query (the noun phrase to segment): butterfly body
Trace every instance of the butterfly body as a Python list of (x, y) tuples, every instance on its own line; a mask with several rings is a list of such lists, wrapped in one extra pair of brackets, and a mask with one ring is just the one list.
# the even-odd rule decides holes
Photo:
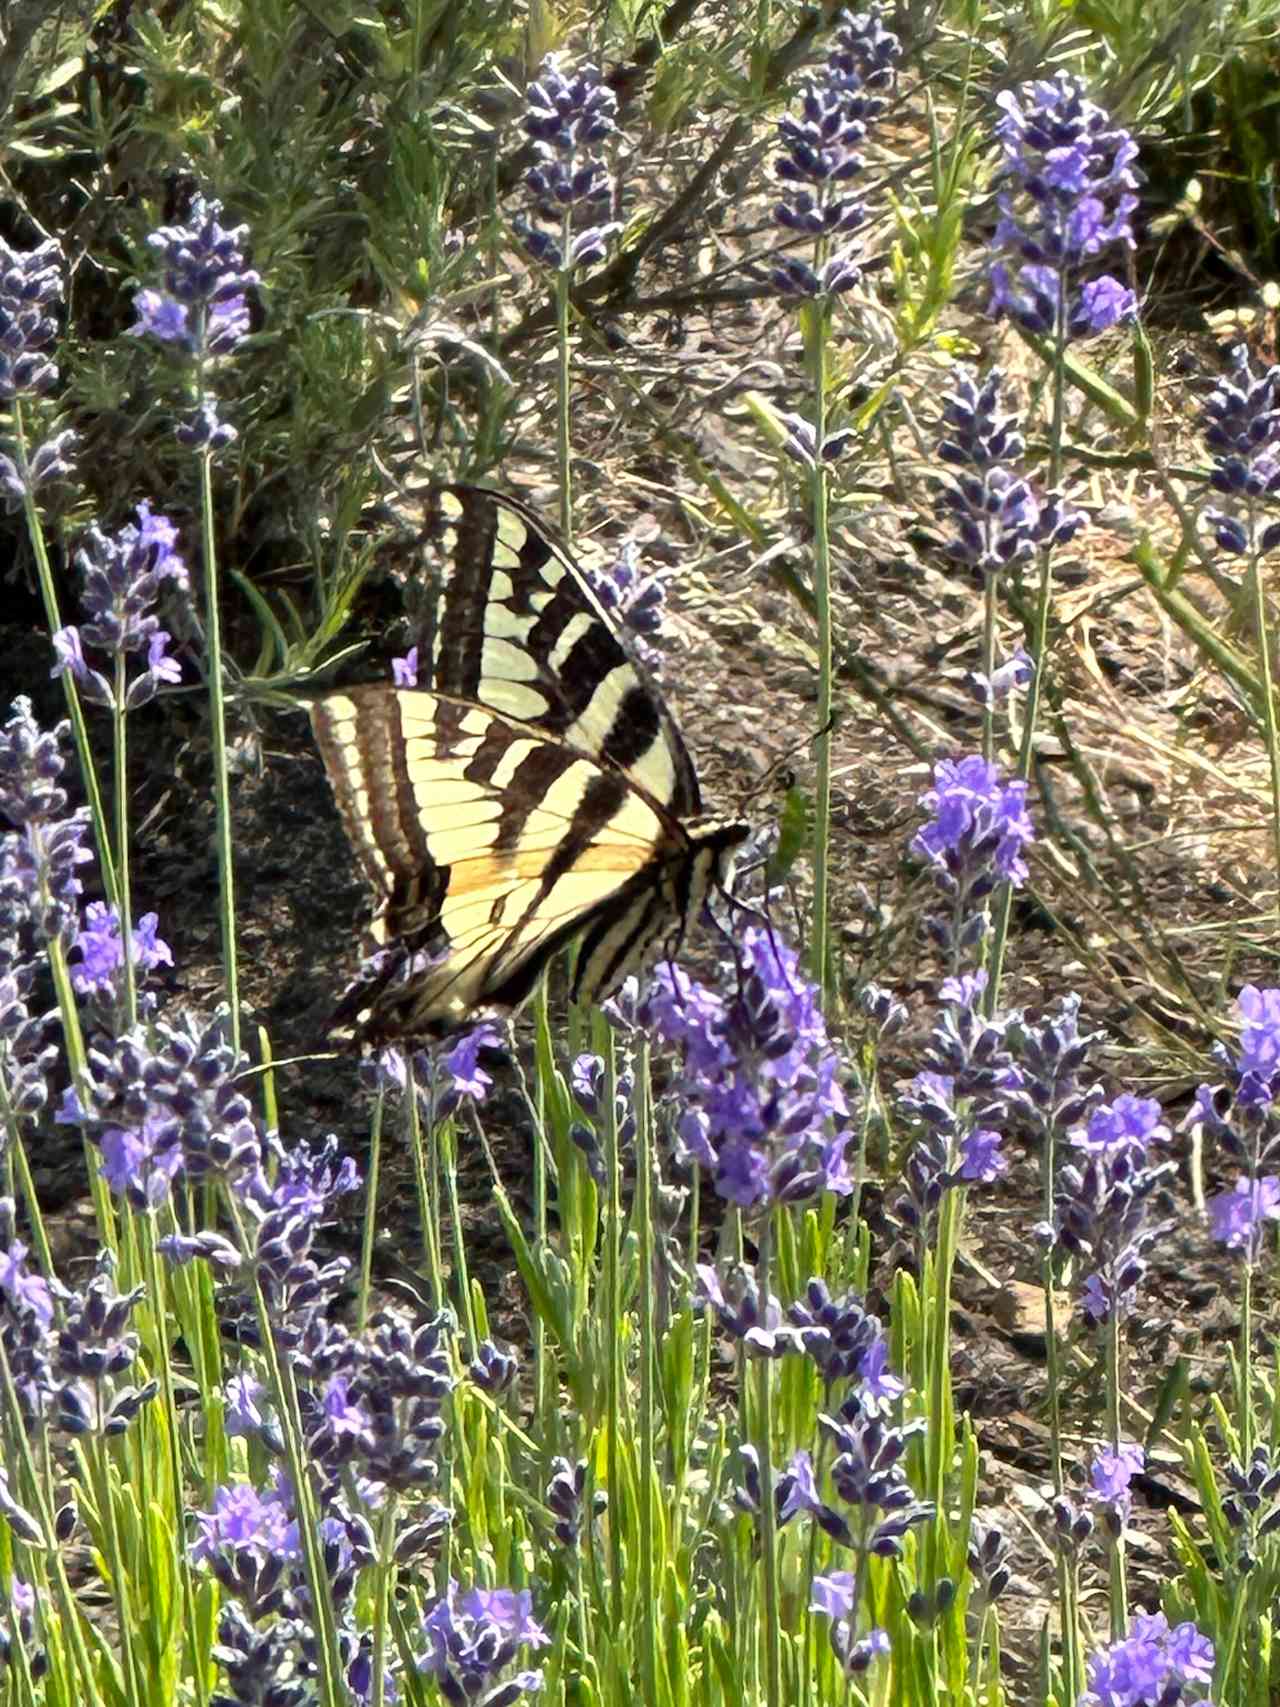
[(711, 889), (724, 882), (746, 825), (703, 815), (696, 774), (670, 712), (570, 558), (522, 505), (480, 488), (447, 487), (431, 494), (430, 530), (450, 565), (419, 664), (430, 685), (409, 689), (378, 683), (324, 696), (312, 706), (313, 727), (347, 831), (378, 901), (370, 936), (378, 955), (335, 1016), (371, 1045), (439, 1036), (466, 1025), (479, 1010), (512, 1011), (528, 996), (548, 958), (579, 936), (574, 999), (605, 999), (631, 968), (659, 948), (674, 955)]

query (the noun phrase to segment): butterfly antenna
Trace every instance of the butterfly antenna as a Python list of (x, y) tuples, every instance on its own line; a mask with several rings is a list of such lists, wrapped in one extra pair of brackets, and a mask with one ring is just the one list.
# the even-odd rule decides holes
[(797, 756), (814, 742), (833, 731), (836, 719), (833, 711), (819, 729), (802, 737), (790, 746), (769, 766), (760, 780), (745, 797), (744, 808), (748, 812), (752, 803), (771, 791), (781, 780), (786, 788), (793, 786), (794, 778), (791, 767)]

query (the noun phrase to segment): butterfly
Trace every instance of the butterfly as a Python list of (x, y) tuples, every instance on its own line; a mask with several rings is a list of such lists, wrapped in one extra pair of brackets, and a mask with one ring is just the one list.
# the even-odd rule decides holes
[(367, 1046), (426, 1041), (465, 1028), (483, 1013), (510, 1014), (530, 995), (550, 957), (579, 938), (571, 995), (581, 1003), (605, 1001), (629, 972), (659, 951), (673, 959), (708, 895), (728, 882), (735, 850), (750, 834), (746, 823), (704, 814), (697, 776), (683, 738), (658, 689), (568, 551), (524, 503), (490, 489), (456, 484), (428, 490), (425, 542), (445, 564), (442, 581), (418, 650), (419, 687), (373, 683), (323, 695), (311, 704), (312, 727), (346, 831), (376, 899), (368, 959), (333, 1019)]

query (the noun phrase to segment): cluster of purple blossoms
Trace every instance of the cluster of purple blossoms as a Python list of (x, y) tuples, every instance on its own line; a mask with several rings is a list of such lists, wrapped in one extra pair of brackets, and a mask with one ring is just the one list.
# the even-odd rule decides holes
[[(548, 1483), (545, 1496), (548, 1508), (553, 1517), (553, 1533), (559, 1545), (569, 1548), (577, 1546), (583, 1529), (588, 1466), (585, 1458), (572, 1463), (566, 1458), (558, 1456), (551, 1459), (552, 1475)], [(607, 1508), (608, 1496), (603, 1490), (596, 1490), (591, 1501), (591, 1513), (597, 1517)]]
[(1274, 1451), (1259, 1442), (1254, 1448), (1247, 1465), (1231, 1458), (1225, 1472), (1231, 1490), (1222, 1497), (1222, 1515), (1238, 1538), (1238, 1548), (1233, 1563), (1242, 1575), (1254, 1570), (1261, 1545), (1280, 1531), (1280, 1461)]
[(104, 1039), (88, 1051), (87, 1072), (80, 1088), (66, 1090), (56, 1118), (60, 1123), (78, 1125), (103, 1154), (102, 1174), (111, 1188), (141, 1211), (154, 1210), (167, 1200), (179, 1175), (195, 1182), (214, 1178), (240, 1190), (255, 1176), (264, 1157), (264, 1137), (236, 1080), (245, 1062), (230, 1047), (222, 1018), (206, 1024), (186, 1016)]
[(1262, 502), (1280, 492), (1280, 366), (1269, 366), (1259, 374), (1254, 373), (1247, 345), (1240, 344), (1231, 351), (1232, 377), (1219, 377), (1202, 415), (1205, 444), (1214, 457), (1209, 486), (1233, 502), (1230, 512), (1207, 506), (1202, 513), (1220, 549), (1229, 554), (1257, 556), (1273, 551), (1280, 543), (1280, 521), (1267, 521), (1261, 511)]
[[(863, 172), (866, 163), (861, 151), (869, 126), (882, 112), (901, 50), (897, 37), (884, 28), (878, 10), (855, 16), (846, 11), (840, 14), (823, 71), (803, 89), (798, 113), (786, 113), (777, 123), (783, 146), (774, 170), (788, 192), (773, 210), (776, 221), (786, 230), (813, 238), (818, 251), (813, 266), (795, 256), (785, 256), (773, 272), (774, 287), (783, 295), (827, 300), (854, 287), (862, 274), (851, 247), (829, 256), (824, 252), (830, 239), (851, 236), (865, 220), (864, 203), (847, 193), (849, 184)], [(825, 460), (839, 453), (824, 442), (820, 453)]]
[(957, 471), (943, 487), (942, 506), (955, 520), (958, 532), (943, 547), (949, 559), (986, 575), (995, 575), (1030, 558), (1038, 548), (1062, 545), (1071, 539), (1085, 520), (1082, 513), (1068, 509), (1058, 494), (1039, 494), (1018, 466), (1026, 448), (1017, 416), (1002, 408), (1003, 372), (994, 367), (980, 383), (974, 369), (962, 369), (944, 403), (943, 421), (946, 431), (938, 446), (939, 459)]
[[(112, 536), (92, 527), (75, 560), (83, 579), (81, 599), (88, 620), (59, 629), (52, 638), (58, 660), (51, 673), (56, 677), (70, 670), (85, 699), (113, 710), (132, 711), (151, 699), (160, 685), (181, 681), (181, 664), (168, 653), (171, 634), (161, 627), (153, 608), (167, 581), (185, 597), (191, 592), (187, 565), (175, 549), (178, 531), (166, 516), (152, 513), (149, 503), (139, 503), (137, 525), (127, 524)], [(146, 667), (127, 687), (119, 707), (114, 682), (87, 664), (83, 651), (86, 644), (118, 662), (133, 653), (146, 653)]]
[(924, 1055), (926, 1065), (898, 1100), (899, 1112), (918, 1134), (903, 1171), (903, 1191), (894, 1204), (895, 1217), (921, 1253), (931, 1237), (935, 1217), (945, 1193), (956, 1186), (992, 1183), (1007, 1171), (1008, 1163), (1002, 1149), (1010, 1096), (1020, 1088), (1021, 1079), (1008, 1044), (1009, 1019), (984, 1015), (980, 1005), (988, 974), (981, 972), (945, 980), (941, 990), (942, 1010), (930, 1034)]
[(911, 851), (929, 863), (936, 884), (950, 903), (950, 915), (931, 916), (927, 922), (930, 933), (945, 951), (958, 956), (974, 949), (983, 939), (988, 925), (983, 904), (1001, 881), (1020, 888), (1028, 873), (1022, 851), (1035, 837), (1027, 805), (1027, 782), (1002, 778), (996, 766), (976, 754), (954, 760), (941, 760), (934, 767), (934, 785), (920, 797), (920, 804), (930, 816), (912, 840)]
[[(116, 1018), (123, 996), (124, 947), (118, 910), (112, 905), (96, 902), (88, 904), (69, 968), (72, 985), (77, 995), (96, 1003), (103, 1014)], [(131, 930), (131, 961), (136, 974), (145, 976), (159, 966), (173, 966), (172, 951), (158, 935), (158, 916), (152, 912), (141, 916)], [(143, 1013), (149, 1013), (154, 1007), (154, 997), (141, 995)]]
[(649, 669), (656, 673), (661, 663), (661, 653), (653, 643), (662, 630), (666, 592), (662, 580), (655, 574), (644, 574), (639, 563), (639, 547), (634, 540), (623, 542), (614, 560), (600, 570), (587, 570), (587, 579), (602, 604), (624, 634), (632, 649)]
[(551, 1639), (533, 1617), (529, 1590), (471, 1588), (464, 1591), (451, 1579), (447, 1594), (434, 1604), (422, 1623), (427, 1647), (417, 1662), (420, 1670), (434, 1678), (445, 1700), (453, 1707), (507, 1707), (523, 1693), (540, 1691), (543, 1673), (536, 1669), (509, 1673), (523, 1649), (545, 1647)]
[(1102, 1449), (1095, 1455), (1090, 1470), (1090, 1504), (1099, 1517), (1104, 1531), (1111, 1541), (1118, 1541), (1122, 1536), (1132, 1508), (1132, 1480), (1144, 1470), (1146, 1459), (1144, 1449), (1136, 1443), (1130, 1442)]
[(0, 1660), (0, 1674), (11, 1661), (14, 1647), (18, 1645), (24, 1653), (27, 1668), (33, 1681), (39, 1681), (48, 1669), (48, 1654), (44, 1647), (35, 1647), (37, 1598), (34, 1587), (15, 1574), (10, 1577), (6, 1590), (0, 1586)]
[[(247, 293), (261, 282), (259, 274), (245, 265), (244, 246), (249, 227), (222, 227), (222, 203), (196, 194), (185, 225), (159, 228), (146, 239), (163, 266), (163, 290), (143, 288), (134, 299), (138, 318), (131, 331), (176, 346), (202, 370), (208, 360), (231, 353), (241, 344), (251, 328)], [(218, 450), (233, 442), (237, 434), (231, 424), (221, 421), (212, 401), (202, 394), (195, 407), (177, 429), (178, 441), (189, 448)]]
[(1245, 986), (1236, 999), (1241, 1022), (1239, 1045), (1234, 1052), (1219, 1043), (1212, 1052), (1224, 1075), (1219, 1084), (1199, 1086), (1185, 1126), (1199, 1129), (1217, 1142), (1240, 1170), (1233, 1187), (1210, 1198), (1207, 1205), (1214, 1237), (1252, 1266), (1259, 1258), (1267, 1222), (1280, 1219), (1280, 1174), (1263, 1171), (1280, 1165), (1280, 1004), (1280, 989)]
[(1132, 319), (1138, 310), (1133, 292), (1112, 275), (1082, 276), (1105, 250), (1117, 244), (1133, 249), (1132, 216), (1137, 206), (1137, 145), (1127, 131), (1114, 125), (1105, 111), (1087, 98), (1078, 79), (1060, 70), (1052, 80), (1038, 80), (996, 97), (1003, 114), (995, 129), (1003, 155), (997, 174), (999, 218), (993, 244), (1002, 257), (991, 268), (991, 313), (1010, 316), (1030, 331), (1067, 338), (1088, 336)]
[[(63, 300), (62, 253), (56, 241), (51, 239), (28, 251), (15, 251), (0, 239), (0, 401), (14, 403), (47, 395), (57, 383), (58, 369), (47, 353), (58, 332), (54, 310)], [(53, 436), (29, 455), (20, 441), (15, 456), (0, 453), (0, 494), (7, 509), (19, 506), (45, 483), (71, 474), (70, 455), (77, 436), (69, 430)]]
[(1207, 1703), (1206, 1689), (1212, 1682), (1215, 1657), (1213, 1643), (1188, 1622), (1171, 1627), (1163, 1614), (1137, 1614), (1132, 1618), (1128, 1635), (1091, 1656), (1086, 1663), (1087, 1686), (1076, 1707), (1188, 1707), (1193, 1700)]
[(639, 1011), (640, 1023), (679, 1049), (682, 1065), (673, 1090), (685, 1107), (678, 1124), (679, 1140), (690, 1157), (708, 1171), (719, 1194), (742, 1208), (766, 1208), (776, 1203), (804, 1201), (824, 1191), (847, 1194), (853, 1186), (846, 1161), (848, 1107), (840, 1081), (841, 1063), (828, 1037), (816, 990), (799, 971), (798, 956), (766, 927), (748, 926), (736, 943), (736, 962), (725, 969), (729, 995), (691, 981), (666, 964), (655, 969), (650, 989)]
[(1081, 997), (1072, 991), (1060, 999), (1056, 1010), (1035, 1023), (1019, 1012), (1009, 1017), (1009, 1035), (1017, 1067), (1017, 1081), (1006, 1084), (1006, 1106), (1033, 1138), (1042, 1141), (1053, 1134), (1081, 1126), (1102, 1095), (1100, 1088), (1082, 1083), (1082, 1074), (1089, 1064), (1092, 1047), (1101, 1040), (1103, 1033), (1080, 1030)]
[(51, 1038), (57, 1023), (57, 1010), (33, 1011), (32, 1002), (47, 946), (55, 939), (65, 946), (75, 941), (82, 885), (77, 872), (93, 856), (83, 844), (90, 818), (86, 808), (67, 813), (67, 797), (60, 780), (64, 765), (60, 747), (68, 726), (45, 733), (35, 721), (29, 701), (20, 697), (0, 730), (0, 823), (14, 826), (0, 832), (0, 1155), (6, 1149), (17, 1120), (36, 1117), (48, 1103), (50, 1077), (59, 1053)]
[(593, 64), (585, 64), (570, 75), (561, 70), (557, 54), (546, 57), (538, 78), (529, 84), (524, 125), (537, 159), (525, 178), (533, 197), (536, 217), (552, 229), (543, 229), (520, 216), (512, 224), (530, 257), (551, 269), (569, 271), (599, 263), (622, 226), (614, 221), (599, 222), (611, 206), (615, 188), (599, 150), (616, 134), (616, 99)]
[(124, 1381), (136, 1361), (140, 1340), (128, 1327), (132, 1313), (144, 1292), (140, 1286), (122, 1295), (115, 1290), (115, 1260), (108, 1251), (100, 1254), (91, 1282), (82, 1291), (72, 1291), (53, 1278), (47, 1278), (30, 1266), (28, 1248), (18, 1237), (14, 1200), (0, 1197), (0, 1340), (23, 1422), (30, 1433), (45, 1428), (78, 1437), (92, 1434), (103, 1440), (123, 1433), (158, 1389), (155, 1380), (139, 1386)]
[(1094, 1323), (1130, 1313), (1146, 1271), (1149, 1252), (1167, 1230), (1169, 1223), (1149, 1220), (1151, 1202), (1177, 1168), (1174, 1162), (1153, 1163), (1149, 1153), (1151, 1144), (1168, 1141), (1171, 1136), (1158, 1102), (1125, 1094), (1094, 1108), (1085, 1126), (1070, 1135), (1076, 1158), (1062, 1168), (1057, 1184), (1054, 1224), (1043, 1236), (1087, 1266), (1082, 1289), (1082, 1309)]
[[(494, 1081), (485, 1064), (496, 1065), (508, 1056), (507, 1042), (501, 1030), (492, 1022), (483, 1021), (444, 1044), (412, 1053), (413, 1084), (424, 1121), (431, 1127), (456, 1112), (466, 1103), (480, 1104), (485, 1101)], [(361, 1061), (361, 1077), (371, 1089), (403, 1096), (409, 1082), (408, 1062), (400, 1049), (390, 1046)]]

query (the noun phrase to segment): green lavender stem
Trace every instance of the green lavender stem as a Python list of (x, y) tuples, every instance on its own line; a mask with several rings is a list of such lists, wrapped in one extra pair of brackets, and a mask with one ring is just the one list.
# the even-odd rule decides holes
[(229, 1009), (232, 1048), (238, 1052), (240, 1037), (240, 1001), (238, 983), (231, 809), (223, 678), (218, 569), (214, 525), (212, 479), (212, 452), (206, 448), (200, 459), (203, 564), (205, 574), (207, 663), (216, 814), (216, 839), (219, 882), (219, 908), (225, 987)]

